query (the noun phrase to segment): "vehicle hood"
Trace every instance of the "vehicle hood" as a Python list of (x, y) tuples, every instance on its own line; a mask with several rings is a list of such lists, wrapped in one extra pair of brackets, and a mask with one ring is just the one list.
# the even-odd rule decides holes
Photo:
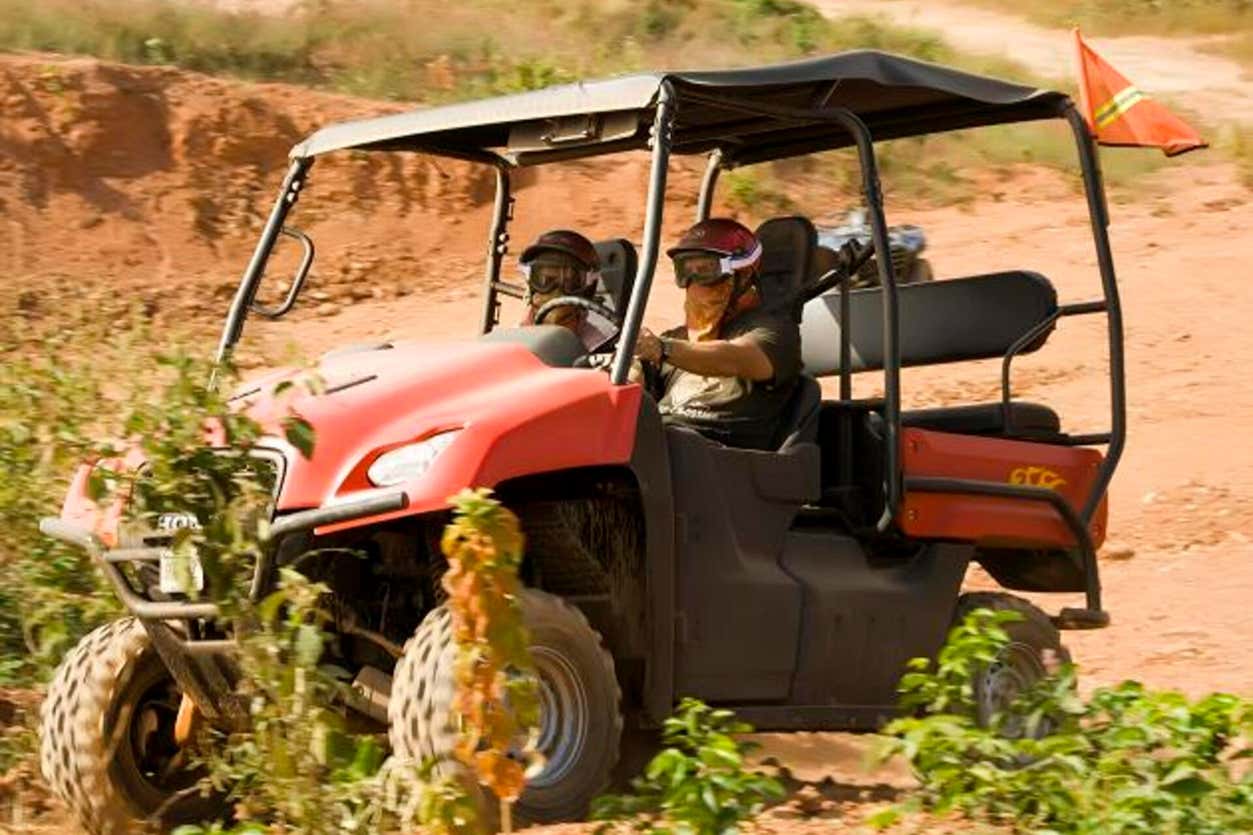
[[(624, 463), (630, 460), (641, 395), (637, 385), (613, 386), (601, 370), (550, 367), (518, 343), (466, 342), (399, 342), (373, 348), (331, 352), (312, 369), (282, 369), (247, 382), (231, 400), (271, 432), (286, 461), (278, 497), (278, 510), (318, 507), (375, 492), (365, 472), (381, 453), (449, 431), (459, 432), (417, 484), (405, 484), (410, 513), (447, 506), (448, 497), (463, 487), (491, 486), (515, 476), (574, 467)], [(312, 456), (307, 459), (281, 438), (283, 421), (296, 414), (311, 424), (315, 436)]]

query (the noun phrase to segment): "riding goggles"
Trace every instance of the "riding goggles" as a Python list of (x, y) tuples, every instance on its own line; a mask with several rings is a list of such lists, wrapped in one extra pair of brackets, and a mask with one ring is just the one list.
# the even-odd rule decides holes
[(546, 257), (541, 256), (530, 262), (521, 264), (520, 268), (531, 290), (540, 293), (550, 293), (558, 291), (568, 294), (576, 294), (586, 289), (595, 279), (588, 269), (570, 259)]
[(716, 284), (724, 280), (739, 270), (757, 263), (762, 253), (762, 248), (759, 242), (751, 251), (739, 257), (708, 251), (697, 250), (677, 253), (673, 256), (675, 278), (679, 288), (686, 288), (692, 284), (707, 286)]

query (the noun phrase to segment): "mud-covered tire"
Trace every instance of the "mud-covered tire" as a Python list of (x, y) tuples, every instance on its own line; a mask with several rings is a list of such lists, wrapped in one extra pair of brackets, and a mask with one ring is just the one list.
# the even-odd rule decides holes
[(158, 784), (147, 767), (161, 757), (174, 752), (168, 708), (177, 709), (178, 690), (140, 623), (131, 617), (106, 624), (90, 633), (69, 653), (55, 673), (42, 706), (40, 730), (41, 768), (45, 781), (72, 811), (83, 828), (96, 835), (139, 832), (158, 822), (162, 827), (211, 819), (221, 811), (220, 800), (187, 790), (197, 783), (200, 775), (190, 769), (174, 770), (168, 783)]
[[(1070, 661), (1069, 651), (1062, 645), (1060, 634), (1047, 614), (1028, 601), (1013, 595), (995, 592), (977, 592), (961, 595), (953, 623), (959, 623), (970, 613), (979, 609), (1017, 612), (1021, 619), (1003, 625), (1011, 641), (997, 661), (977, 671), (973, 685), (979, 723), (986, 726), (994, 714), (1004, 712), (1018, 696), (1046, 676), (1049, 670)], [(1012, 723), (1008, 723), (1010, 733), (1016, 735)]]
[[(591, 800), (605, 789), (617, 761), (622, 730), (621, 697), (613, 661), (599, 636), (579, 610), (555, 595), (526, 589), (520, 597), (524, 621), (530, 633), (531, 650), (541, 682), (542, 719), (539, 749), (549, 757), (543, 772), (532, 778), (511, 812), (517, 823), (546, 823), (580, 819), (586, 815)], [(449, 609), (441, 605), (426, 616), (396, 666), (389, 704), (389, 736), (395, 756), (417, 763), (433, 760), (448, 764), (457, 738), (457, 720), (453, 713), (455, 646)], [(487, 803), (489, 813), (496, 803)]]

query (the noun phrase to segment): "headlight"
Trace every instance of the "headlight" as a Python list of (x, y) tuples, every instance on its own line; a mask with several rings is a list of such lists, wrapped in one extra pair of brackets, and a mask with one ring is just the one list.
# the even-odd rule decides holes
[(419, 479), (426, 473), (436, 458), (454, 439), (461, 430), (453, 430), (436, 435), (421, 441), (391, 450), (379, 456), (367, 470), (367, 477), (372, 484), (380, 487), (391, 486)]

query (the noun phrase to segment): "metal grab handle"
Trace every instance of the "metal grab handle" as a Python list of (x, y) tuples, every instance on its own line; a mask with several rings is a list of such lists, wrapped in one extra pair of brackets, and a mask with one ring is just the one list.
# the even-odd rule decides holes
[(253, 301), (250, 305), (250, 310), (269, 319), (277, 319), (287, 314), (293, 307), (306, 280), (315, 256), (315, 249), (312, 239), (300, 229), (285, 226), (280, 229), (280, 234), (301, 242), (304, 252), (286, 296), (280, 305), (272, 308)]

